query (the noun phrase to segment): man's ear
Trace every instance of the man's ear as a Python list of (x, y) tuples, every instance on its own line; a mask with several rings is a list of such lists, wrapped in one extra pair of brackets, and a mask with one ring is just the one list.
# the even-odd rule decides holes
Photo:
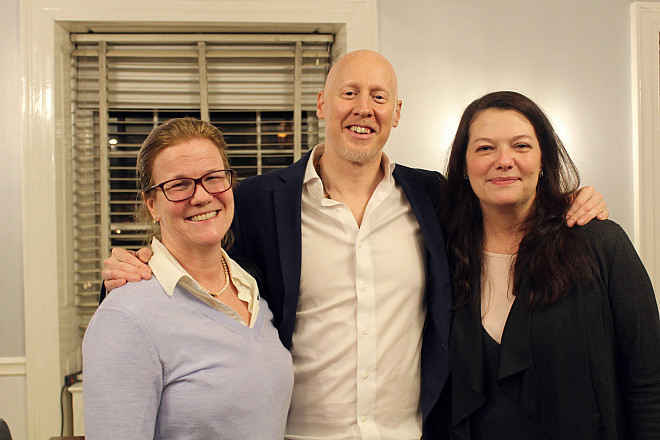
[(402, 101), (401, 100), (397, 100), (396, 106), (393, 117), (392, 123), (392, 127), (397, 127), (401, 116)]
[(316, 114), (320, 119), (324, 119), (324, 113), (323, 109), (324, 105), (324, 91), (319, 91), (317, 97)]

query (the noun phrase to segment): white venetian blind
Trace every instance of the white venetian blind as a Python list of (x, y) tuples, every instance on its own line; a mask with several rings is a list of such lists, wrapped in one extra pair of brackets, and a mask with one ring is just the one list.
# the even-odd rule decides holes
[(192, 116), (208, 120), (222, 130), (229, 145), (230, 165), (237, 171), (239, 179), (287, 166), (322, 140), (323, 126), (315, 114), (316, 94), (322, 89), (329, 66), (333, 35), (315, 34), (105, 34), (71, 34), (71, 40), (75, 47), (72, 59), (72, 100), (73, 134), (72, 151), (74, 266), (75, 292), (83, 330), (97, 306), (102, 263), (114, 245), (135, 249), (143, 245), (144, 232), (134, 221), (133, 215), (138, 203), (135, 174), (135, 162), (140, 145), (153, 127), (173, 117)]

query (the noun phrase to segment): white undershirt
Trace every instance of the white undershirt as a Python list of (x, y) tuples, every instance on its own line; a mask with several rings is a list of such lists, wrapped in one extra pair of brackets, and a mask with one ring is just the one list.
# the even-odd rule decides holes
[(316, 147), (307, 167), (302, 190), (302, 261), (300, 291), (291, 351), (293, 358), (295, 380), (286, 433), (288, 439), (419, 439), (421, 435), (420, 370), (422, 335), (426, 311), (425, 292), (426, 252), (419, 225), (401, 188), (395, 185), (392, 175), (394, 165), (384, 155), (382, 165), (385, 175), (369, 201), (360, 228), (346, 204), (323, 198), (322, 184), (313, 165), (323, 152), (323, 145)]
[(512, 294), (512, 270), (515, 259), (515, 255), (498, 254), (484, 251), (484, 274), (481, 292), (481, 303), (482, 325), (489, 334), (496, 342), (501, 343), (502, 336), (508, 315), (510, 311), (515, 298)]

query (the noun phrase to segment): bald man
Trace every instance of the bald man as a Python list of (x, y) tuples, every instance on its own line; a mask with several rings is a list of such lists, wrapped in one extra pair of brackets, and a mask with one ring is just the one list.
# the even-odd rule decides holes
[[(420, 439), (448, 438), (448, 416), (441, 397), (448, 374), (447, 348), (451, 318), (451, 289), (443, 236), (435, 211), (443, 178), (439, 173), (396, 165), (382, 152), (392, 129), (398, 125), (402, 104), (398, 97), (396, 73), (389, 62), (377, 52), (363, 50), (346, 54), (330, 68), (324, 90), (317, 95), (317, 116), (325, 120), (325, 144), (319, 145), (290, 167), (244, 180), (235, 191), (234, 254), (247, 256), (261, 268), (267, 290), (263, 294), (271, 308), (281, 341), (292, 352), (295, 380), (285, 438), (296, 439)], [(117, 250), (107, 262), (104, 276), (108, 289), (150, 275), (147, 267), (126, 251)], [(571, 223), (581, 216), (590, 218), (602, 210), (593, 199), (574, 214)]]
[(287, 427), (287, 439), (420, 439), (423, 425), (437, 422), (428, 418), (441, 394), (447, 375), (447, 349), (451, 311), (451, 293), (444, 241), (435, 211), (441, 183), (440, 174), (395, 165), (382, 153), (391, 131), (399, 122), (401, 108), (395, 72), (389, 62), (376, 52), (360, 51), (343, 56), (330, 70), (324, 90), (318, 94), (317, 115), (325, 121), (325, 142), (289, 168), (241, 182), (236, 194), (236, 214), (234, 228), (238, 252), (251, 258), (264, 270), (268, 288), (266, 299), (273, 310), (282, 342), (292, 351), (295, 381)]

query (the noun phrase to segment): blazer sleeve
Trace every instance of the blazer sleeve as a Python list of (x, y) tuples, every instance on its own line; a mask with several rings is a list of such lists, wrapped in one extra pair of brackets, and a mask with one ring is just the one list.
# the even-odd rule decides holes
[(614, 326), (616, 345), (617, 374), (623, 399), (627, 430), (633, 439), (660, 439), (660, 323), (655, 295), (648, 275), (630, 240), (622, 229), (616, 225), (613, 247), (609, 260), (608, 294)]
[(99, 295), (99, 305), (101, 304), (106, 297), (107, 295), (107, 291), (103, 279), (101, 282), (101, 287)]
[(163, 385), (162, 369), (154, 345), (135, 317), (122, 309), (99, 309), (91, 320), (83, 341), (83, 364), (84, 383), (83, 394), (85, 409), (85, 427), (87, 439), (147, 439), (153, 438)]

